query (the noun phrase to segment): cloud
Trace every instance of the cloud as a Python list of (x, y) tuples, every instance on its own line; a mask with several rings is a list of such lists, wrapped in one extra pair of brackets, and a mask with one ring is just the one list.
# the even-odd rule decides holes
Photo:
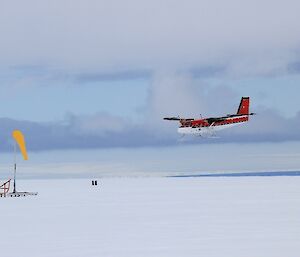
[(236, 128), (232, 131), (231, 137), (236, 137), (235, 141), (252, 142), (272, 142), (295, 141), (299, 141), (300, 139), (299, 131), (300, 123), (300, 111), (293, 117), (288, 118), (283, 116), (277, 111), (267, 108), (261, 107), (257, 109), (258, 115), (252, 117), (249, 123), (241, 131)]
[(147, 79), (151, 78), (152, 74), (153, 73), (149, 70), (150, 71), (144, 70), (129, 70), (125, 71), (113, 72), (109, 72), (103, 73), (105, 72), (91, 73), (87, 73), (75, 75), (73, 75), (75, 81), (79, 83), (94, 82), (105, 81), (109, 81), (122, 80), (122, 81), (126, 80), (143, 79)]
[[(151, 117), (150, 122), (153, 125), (157, 126), (156, 131), (164, 132), (166, 136), (171, 130), (176, 130), (177, 124), (167, 123), (164, 126), (161, 122), (162, 116), (177, 116), (190, 118), (205, 117), (216, 117), (236, 113), (240, 99), (243, 95), (241, 95), (230, 87), (225, 85), (217, 86), (213, 86), (206, 84), (205, 80), (194, 78), (192, 74), (187, 73), (186, 75), (178, 74), (167, 75), (162, 75), (153, 80), (153, 83), (150, 89), (148, 101), (148, 117)], [(266, 142), (300, 141), (300, 136), (298, 130), (300, 126), (300, 111), (290, 118), (283, 115), (277, 110), (260, 105), (255, 98), (251, 98), (251, 111), (258, 114), (251, 117), (249, 123), (219, 132), (220, 139), (214, 140), (208, 140), (191, 137), (186, 141), (189, 143), (227, 143), (234, 142), (241, 143)], [(174, 141), (174, 138), (169, 139)]]
[[(207, 84), (201, 79), (197, 79), (191, 74), (173, 73), (163, 74), (159, 73), (154, 76), (148, 94), (147, 102), (141, 113), (143, 119), (137, 121), (103, 112), (92, 115), (81, 115), (69, 114), (62, 120), (58, 122), (39, 122), (21, 121), (5, 118), (0, 118), (0, 133), (1, 147), (5, 152), (12, 149), (11, 133), (13, 129), (20, 129), (25, 133), (29, 149), (35, 151), (43, 150), (60, 149), (102, 148), (121, 147), (155, 147), (182, 144), (177, 133), (177, 123), (162, 121), (165, 116), (197, 117), (201, 114), (205, 117), (222, 115), (236, 112), (241, 96), (228, 86), (212, 86)], [(300, 126), (300, 113), (290, 118), (285, 117), (275, 110), (257, 105), (252, 110), (259, 114), (250, 118), (250, 122), (242, 126), (218, 132), (219, 139), (203, 139), (196, 137), (186, 137), (185, 144), (235, 143), (300, 141), (298, 130)]]
[(214, 87), (209, 85), (203, 80), (194, 77), (193, 73), (188, 72), (184, 74), (181, 73), (157, 74), (154, 78), (150, 87), (149, 92), (147, 105), (149, 114), (147, 115), (153, 116), (157, 119), (162, 116), (179, 116), (186, 117), (190, 116), (195, 117), (200, 117), (200, 115), (217, 115), (216, 114), (222, 115), (224, 108), (228, 108), (230, 110), (232, 104), (236, 104), (233, 100), (229, 101), (229, 99), (239, 98), (236, 92), (228, 86), (220, 86)]
[(216, 66), (226, 66), (236, 75), (241, 72), (247, 74), (257, 73), (262, 74), (281, 69), (298, 57), (294, 52), (299, 49), (300, 37), (299, 18), (298, 11), (300, 7), (299, 1), (291, 0), (274, 2), (270, 0), (256, 1), (244, 1), (230, 0), (225, 2), (217, 1), (201, 1), (191, 0), (183, 2), (165, 1), (141, 1), (137, 0), (119, 1), (82, 1), (54, 0), (41, 3), (31, 0), (18, 3), (17, 9), (15, 2), (6, 2), (1, 4), (0, 13), (1, 57), (0, 66), (4, 67), (20, 65), (45, 65), (72, 72), (84, 73), (102, 72), (108, 74), (116, 70), (155, 70), (168, 69), (179, 70), (201, 65)]
[(296, 62), (293, 62), (287, 65), (287, 69), (289, 73), (294, 74), (299, 74), (300, 72), (300, 61)]
[[(139, 0), (117, 1), (82, 1), (54, 0), (41, 3), (30, 0), (16, 4), (11, 1), (1, 2), (0, 15), (1, 54), (0, 67), (2, 83), (11, 88), (25, 87), (85, 85), (90, 82), (122, 80), (147, 79), (150, 83), (147, 101), (141, 111), (142, 120), (138, 122), (126, 119), (106, 113), (98, 113), (91, 115), (68, 115), (60, 122), (42, 123), (1, 118), (0, 123), (0, 137), (6, 150), (11, 149), (10, 134), (13, 128), (23, 129), (30, 143), (29, 147), (34, 150), (74, 148), (129, 147), (170, 145), (177, 144), (176, 124), (161, 121), (164, 116), (177, 116), (192, 117), (221, 115), (235, 111), (241, 95), (226, 84), (222, 86), (212, 86), (203, 79), (228, 76), (235, 78), (265, 76), (274, 76), (299, 73), (300, 48), (299, 1), (291, 0), (274, 2), (270, 0), (256, 1), (199, 1), (195, 0), (181, 1), (144, 1)], [(296, 130), (299, 125), (299, 114), (289, 119), (271, 109), (267, 109), (262, 106), (255, 110), (259, 115), (254, 117), (246, 126), (222, 132), (218, 142), (244, 142), (300, 140)], [(193, 139), (189, 142), (210, 143), (208, 140)], [(15, 90), (11, 92), (5, 91), (13, 99)]]
[(67, 149), (80, 149), (122, 147), (133, 147), (156, 146), (168, 145), (171, 143), (169, 135), (166, 138), (158, 137), (151, 133), (151, 129), (146, 129), (142, 126), (128, 123), (120, 118), (111, 116), (106, 114), (100, 114), (90, 117), (74, 116), (68, 117), (61, 122), (44, 123), (25, 121), (21, 121), (5, 118), (0, 118), (0, 130), (1, 150), (10, 152), (13, 148), (13, 143), (11, 134), (14, 129), (20, 129), (26, 136), (27, 145), (29, 150), (36, 151), (44, 150)]
[[(167, 146), (181, 144), (183, 143), (178, 141), (179, 137), (176, 133), (176, 125), (166, 125), (166, 127), (151, 124), (153, 127), (147, 127), (147, 124), (129, 124), (127, 127), (125, 122), (120, 121), (119, 127), (114, 127), (114, 123), (108, 123), (117, 118), (98, 115), (100, 116), (87, 119), (80, 117), (72, 117), (72, 123), (68, 120), (62, 123), (40, 123), (25, 121), (19, 121), (1, 118), (0, 123), (1, 134), (0, 138), (2, 151), (12, 151), (12, 144), (11, 133), (13, 129), (17, 128), (22, 130), (26, 136), (28, 145), (28, 149), (33, 151), (63, 149), (88, 149), (93, 148), (132, 147)], [(183, 141), (187, 144), (233, 143), (281, 142), (290, 141), (300, 141), (300, 137), (297, 129), (300, 124), (300, 112), (295, 118), (285, 118), (277, 114), (270, 110), (268, 110), (256, 116), (247, 124), (218, 133), (219, 139), (204, 139), (196, 137), (188, 137)], [(107, 118), (108, 125), (113, 126), (103, 128), (104, 117)]]

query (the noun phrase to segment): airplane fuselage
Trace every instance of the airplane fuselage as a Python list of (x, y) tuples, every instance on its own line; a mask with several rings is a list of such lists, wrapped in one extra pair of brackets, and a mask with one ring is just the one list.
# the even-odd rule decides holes
[(244, 116), (240, 116), (227, 118), (224, 117), (224, 120), (211, 123), (211, 124), (207, 122), (207, 119), (202, 119), (190, 121), (180, 121), (181, 125), (177, 130), (179, 134), (202, 135), (209, 135), (216, 131), (220, 131), (221, 130), (239, 125), (244, 123), (248, 121), (250, 116), (246, 115), (242, 115)]

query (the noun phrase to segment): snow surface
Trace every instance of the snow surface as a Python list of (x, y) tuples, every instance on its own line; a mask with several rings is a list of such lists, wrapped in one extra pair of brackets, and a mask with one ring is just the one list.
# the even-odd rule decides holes
[(213, 257), (269, 257), (300, 256), (300, 177), (239, 177), (237, 178), (105, 178), (98, 180), (99, 186), (91, 186), (91, 180), (76, 179), (70, 180), (20, 180), (18, 184), (19, 190), (38, 191), (40, 195), (24, 198), (0, 198), (1, 214), (0, 212), (1, 228), (0, 252), (2, 257), (61, 257), (93, 256), (136, 257), (198, 256)]

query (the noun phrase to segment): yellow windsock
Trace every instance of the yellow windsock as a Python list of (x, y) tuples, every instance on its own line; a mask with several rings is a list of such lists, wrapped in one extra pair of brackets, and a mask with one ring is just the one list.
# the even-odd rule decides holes
[(21, 152), (24, 159), (24, 160), (28, 160), (28, 158), (27, 154), (25, 141), (24, 136), (21, 131), (17, 130), (14, 130), (12, 134), (13, 137), (16, 141), (19, 147)]

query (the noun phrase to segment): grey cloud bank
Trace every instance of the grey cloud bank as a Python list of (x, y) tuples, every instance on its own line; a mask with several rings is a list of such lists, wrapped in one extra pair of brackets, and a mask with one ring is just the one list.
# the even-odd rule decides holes
[[(63, 149), (81, 149), (98, 148), (127, 147), (139, 147), (166, 146), (182, 144), (199, 144), (222, 143), (233, 143), (281, 142), (288, 141), (300, 141), (300, 137), (298, 130), (300, 123), (300, 112), (295, 118), (285, 118), (271, 111), (260, 112), (259, 118), (254, 117), (249, 124), (217, 134), (221, 137), (217, 139), (193, 138), (188, 137), (183, 141), (179, 141), (179, 137), (176, 133), (176, 126), (168, 126), (168, 129), (154, 126), (150, 128), (145, 124), (130, 124), (120, 121), (120, 125), (123, 129), (117, 130), (113, 127), (109, 129), (100, 125), (104, 117), (89, 117), (88, 121), (79, 117), (74, 116), (72, 122), (68, 124), (54, 123), (50, 124), (25, 121), (19, 121), (3, 118), (0, 119), (0, 130), (1, 150), (6, 151), (12, 151), (12, 145), (11, 133), (13, 129), (19, 128), (25, 133), (28, 144), (28, 148), (33, 151)], [(97, 124), (100, 126), (90, 125), (91, 123)], [(93, 126), (93, 129), (87, 128), (89, 126)]]
[(3, 143), (1, 147), (7, 151), (12, 149), (11, 138), (11, 131), (17, 128), (22, 130), (26, 135), (29, 149), (35, 151), (57, 149), (75, 149), (129, 147), (154, 147), (184, 144), (196, 144), (229, 143), (233, 142), (240, 143), (271, 142), (300, 141), (299, 129), (300, 125), (300, 112), (289, 118), (282, 115), (277, 111), (256, 104), (251, 110), (259, 114), (251, 118), (250, 122), (242, 126), (220, 132), (218, 139), (207, 139), (191, 137), (186, 137), (184, 142), (179, 141), (179, 136), (176, 131), (178, 124), (166, 122), (161, 119), (165, 116), (199, 117), (201, 112), (205, 117), (222, 115), (236, 112), (240, 98), (239, 94), (229, 87), (224, 86), (212, 87), (200, 83), (191, 76), (174, 74), (169, 76), (159, 75), (155, 76), (149, 90), (148, 99), (145, 108), (142, 112), (143, 120), (135, 121), (123, 117), (101, 112), (91, 115), (84, 115), (68, 114), (62, 121), (44, 123), (25, 121), (21, 121), (5, 118), (0, 118), (0, 139)]
[(140, 70), (180, 69), (200, 65), (227, 66), (233, 75), (242, 74), (262, 74), (280, 70), (289, 63), (299, 59), (300, 32), (298, 11), (300, 7), (299, 1), (239, 1), (235, 0), (225, 1), (196, 1), (192, 0), (183, 2), (165, 1), (139, 1), (135, 0), (125, 1), (61, 1), (55, 0), (39, 2), (34, 1), (18, 2), (17, 9), (15, 2), (2, 2), (0, 10), (1, 59), (0, 65), (5, 67), (19, 65), (46, 65), (73, 72), (84, 72), (88, 73), (101, 71), (109, 73), (119, 70)]

